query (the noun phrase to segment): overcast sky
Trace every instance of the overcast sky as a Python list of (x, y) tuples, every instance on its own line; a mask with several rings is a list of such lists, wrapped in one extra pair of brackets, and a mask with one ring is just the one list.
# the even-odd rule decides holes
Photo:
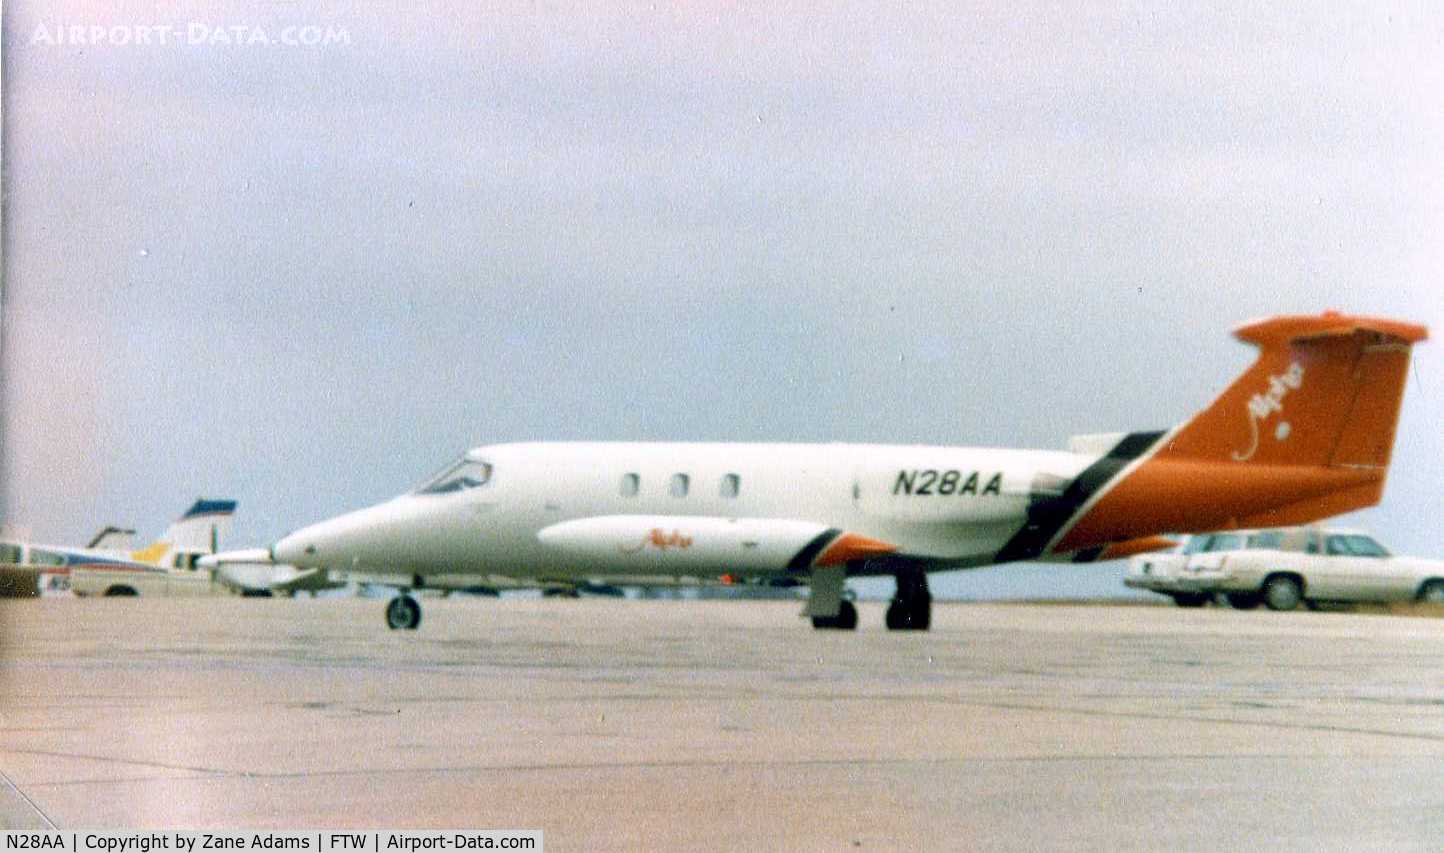
[[(1434, 2), (1160, 8), (1157, 4), (771, 5), (751, 11), (689, 3), (580, 10), (550, 5), (10, 3), (4, 5), (4, 424), (0, 520), (47, 542), (81, 544), (104, 523), (135, 525), (147, 541), (199, 495), (240, 500), (232, 546), (266, 544), (290, 529), (400, 493), (469, 446), (518, 439), (834, 440), (1060, 447), (1071, 433), (1168, 427), (1208, 403), (1252, 358), (1227, 330), (1253, 316), (1334, 308), (1422, 321), (1444, 334), (1444, 14)], [(1444, 342), (1419, 348), (1383, 507), (1355, 517), (1401, 551), (1444, 557)], [(1077, 586), (1066, 570), (1022, 570), (1063, 595)]]

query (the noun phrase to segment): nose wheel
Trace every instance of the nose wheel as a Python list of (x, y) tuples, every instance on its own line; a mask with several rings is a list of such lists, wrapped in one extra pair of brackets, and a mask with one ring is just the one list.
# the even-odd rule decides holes
[(407, 594), (401, 594), (391, 600), (388, 604), (386, 610), (386, 620), (389, 628), (395, 630), (414, 630), (418, 627), (421, 620), (421, 608), (417, 601)]

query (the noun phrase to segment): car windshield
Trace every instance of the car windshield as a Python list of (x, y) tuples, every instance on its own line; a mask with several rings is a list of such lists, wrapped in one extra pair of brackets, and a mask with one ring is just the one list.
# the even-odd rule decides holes
[(486, 462), (464, 458), (448, 468), (421, 487), (416, 490), (416, 494), (444, 494), (462, 491), (484, 486), (491, 480), (492, 466)]
[(1363, 535), (1335, 535), (1328, 537), (1326, 545), (1327, 554), (1366, 557), (1389, 557), (1388, 551), (1370, 537)]

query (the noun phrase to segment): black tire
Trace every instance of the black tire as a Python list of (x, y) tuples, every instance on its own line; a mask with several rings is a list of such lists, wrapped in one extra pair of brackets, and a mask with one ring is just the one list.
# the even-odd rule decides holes
[(1421, 602), (1435, 604), (1444, 604), (1444, 580), (1436, 579), (1431, 579), (1423, 584), (1417, 596), (1417, 600)]
[(132, 587), (120, 585), (107, 588), (104, 593), (104, 597), (138, 597), (138, 591)]
[(1293, 611), (1303, 602), (1303, 593), (1302, 586), (1296, 578), (1286, 575), (1274, 575), (1265, 580), (1261, 595), (1264, 605), (1271, 610), (1279, 612)]
[(1231, 607), (1240, 610), (1251, 610), (1258, 607), (1261, 601), (1258, 593), (1227, 593), (1225, 596)]
[(1183, 608), (1201, 608), (1209, 601), (1210, 596), (1203, 593), (1175, 593), (1171, 595), (1177, 606)]
[(912, 602), (905, 602), (894, 600), (888, 607), (885, 617), (885, 625), (890, 630), (903, 630), (924, 631), (930, 628), (930, 601)]
[(856, 630), (858, 618), (857, 611), (852, 602), (844, 600), (841, 604), (837, 616), (812, 616), (813, 628), (821, 630)]
[(415, 630), (419, 625), (421, 618), (421, 607), (411, 596), (402, 594), (392, 599), (386, 609), (386, 619), (388, 627), (393, 630)]

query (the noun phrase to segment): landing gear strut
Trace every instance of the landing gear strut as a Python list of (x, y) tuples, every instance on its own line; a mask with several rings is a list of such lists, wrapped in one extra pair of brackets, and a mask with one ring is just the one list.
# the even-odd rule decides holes
[(421, 608), (417, 601), (408, 594), (403, 593), (390, 601), (386, 609), (386, 619), (389, 629), (415, 630), (419, 625), (421, 618)]
[(925, 573), (918, 571), (900, 572), (897, 576), (897, 591), (887, 610), (885, 619), (886, 627), (891, 630), (926, 630), (930, 627), (931, 597)]
[(844, 598), (846, 569), (841, 564), (814, 569), (812, 574), (809, 599), (802, 615), (810, 617), (814, 629), (855, 630), (857, 626), (857, 612), (853, 603)]

